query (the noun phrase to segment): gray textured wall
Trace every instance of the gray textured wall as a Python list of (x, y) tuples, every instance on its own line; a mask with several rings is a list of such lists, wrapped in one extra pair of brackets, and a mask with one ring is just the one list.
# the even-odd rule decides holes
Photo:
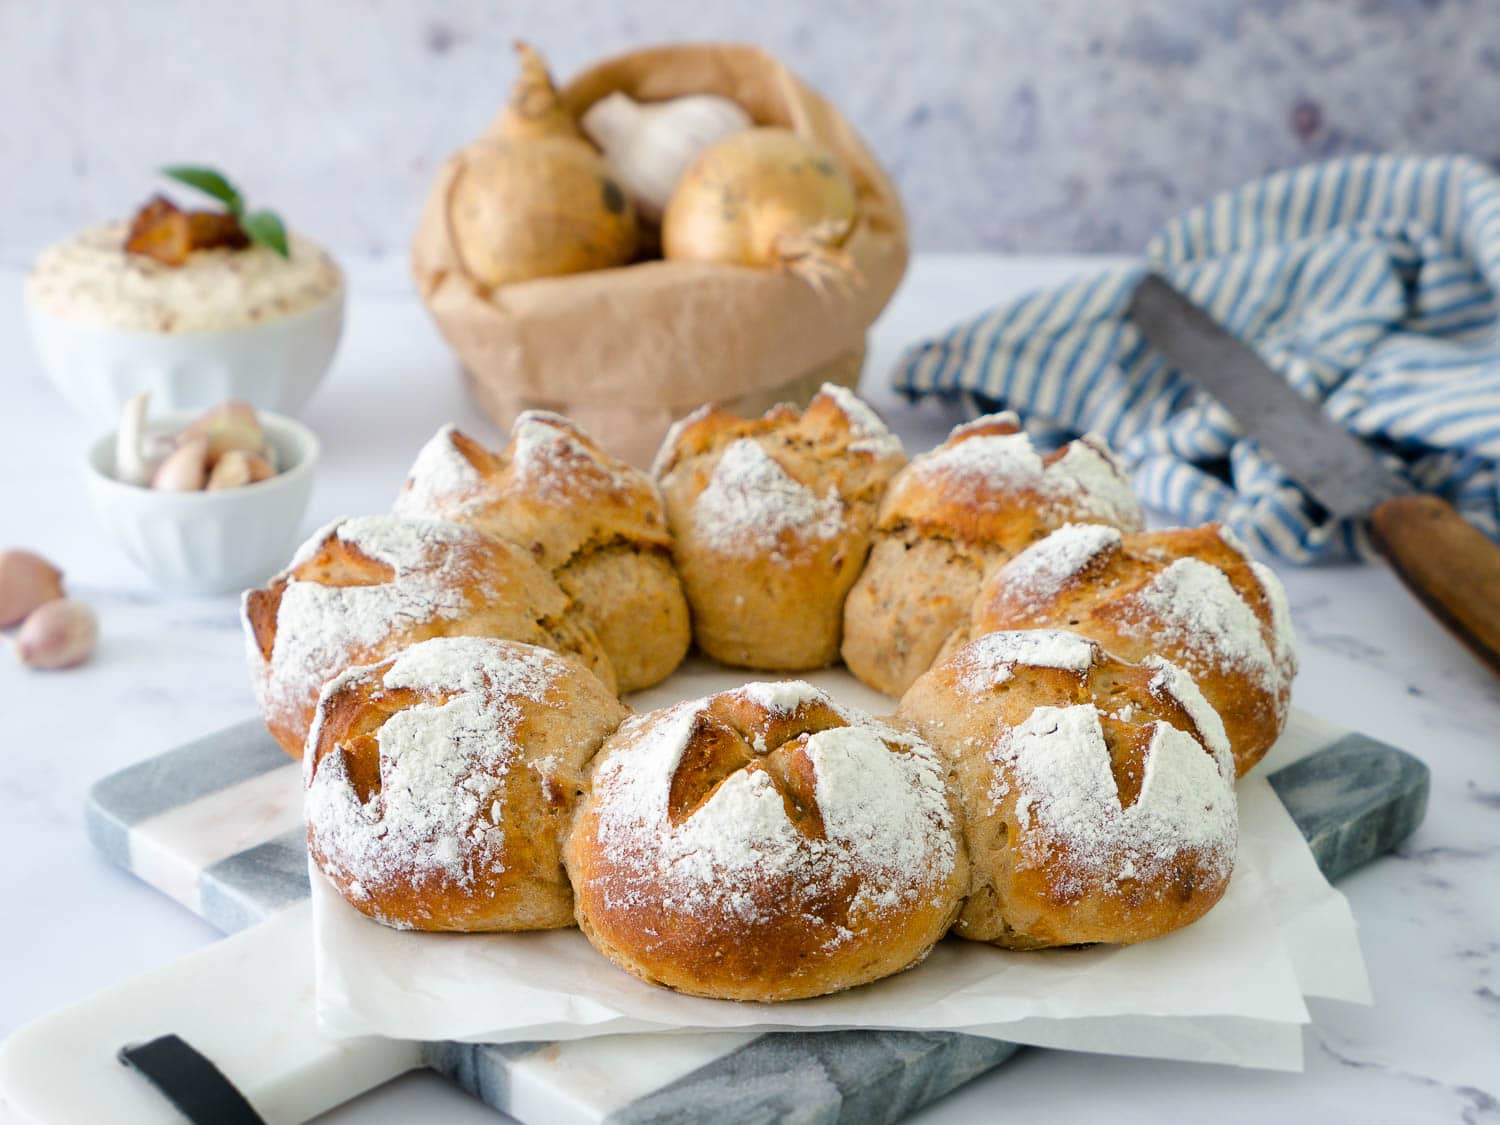
[(346, 253), (401, 251), (434, 164), (489, 117), (512, 76), (508, 41), (523, 34), (545, 49), (562, 75), (603, 53), (672, 38), (740, 38), (764, 43), (840, 104), (884, 159), (903, 189), (918, 249), (1139, 249), (1162, 218), (1212, 192), (1271, 169), (1342, 151), (1386, 149), (1500, 154), (1500, 0), (1056, 0), (1042, 2), (796, 0), (588, 3), (578, 0), (240, 0), (236, 3), (99, 0), (0, 0), (0, 103), (9, 109), (0, 132), (0, 246), (23, 252), (85, 222), (126, 211), (152, 187), (148, 169), (168, 160), (214, 161), (243, 179), (253, 194)]

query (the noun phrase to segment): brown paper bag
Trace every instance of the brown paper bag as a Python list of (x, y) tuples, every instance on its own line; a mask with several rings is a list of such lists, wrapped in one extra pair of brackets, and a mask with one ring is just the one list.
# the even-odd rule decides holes
[(670, 422), (708, 400), (748, 414), (782, 401), (805, 402), (824, 379), (855, 385), (862, 364), (865, 332), (894, 292), (907, 263), (907, 232), (899, 199), (888, 177), (839, 113), (762, 49), (736, 45), (673, 45), (634, 52), (590, 67), (559, 92), (575, 116), (614, 89), (646, 102), (694, 93), (718, 93), (738, 101), (758, 124), (785, 126), (818, 139), (840, 157), (855, 184), (859, 208), (855, 227), (844, 246), (859, 274), (847, 292), (816, 290), (800, 279), (779, 271), (721, 264), (659, 261), (511, 284), (487, 294), (467, 277), (450, 239), (446, 204), (456, 164), (452, 160), (440, 170), (414, 237), (411, 262), (418, 291), (461, 362), (483, 408), (504, 428), (521, 408), (544, 407), (572, 415), (607, 448), (639, 465), (648, 464)]

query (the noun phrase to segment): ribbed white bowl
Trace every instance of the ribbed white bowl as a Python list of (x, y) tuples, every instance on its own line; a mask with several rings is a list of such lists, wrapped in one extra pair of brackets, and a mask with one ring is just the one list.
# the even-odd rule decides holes
[(32, 337), (48, 378), (74, 407), (102, 423), (116, 422), (126, 401), (142, 389), (152, 391), (152, 409), (203, 409), (229, 399), (241, 399), (260, 409), (294, 414), (307, 401), (330, 367), (341, 334), (344, 314), (344, 290), (342, 284), (333, 295), (309, 309), (244, 328), (208, 332), (162, 333), (130, 331), (61, 318), (27, 302), (27, 316)]
[[(98, 517), (129, 557), (162, 587), (190, 594), (223, 594), (259, 585), (283, 566), (291, 555), (307, 504), (320, 451), (319, 441), (309, 428), (289, 418), (262, 411), (260, 418), (282, 470), (271, 479), (244, 487), (210, 492), (165, 493), (115, 480), (115, 436), (112, 431), (93, 444), (87, 457), (86, 480)], [(196, 415), (184, 412), (153, 417), (153, 428), (181, 428)]]

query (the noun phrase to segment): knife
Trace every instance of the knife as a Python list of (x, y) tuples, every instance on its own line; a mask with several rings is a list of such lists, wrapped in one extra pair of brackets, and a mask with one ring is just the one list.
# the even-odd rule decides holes
[(1262, 444), (1288, 474), (1335, 517), (1367, 520), (1371, 539), (1409, 590), (1449, 629), (1496, 672), (1500, 674), (1500, 548), (1465, 520), (1451, 505), (1434, 495), (1422, 494), (1384, 465), (1370, 447), (1290, 386), (1249, 347), (1157, 274), (1148, 274), (1135, 286), (1128, 313), (1140, 333), (1185, 377), (1212, 396), (1233, 416), (1244, 434)]

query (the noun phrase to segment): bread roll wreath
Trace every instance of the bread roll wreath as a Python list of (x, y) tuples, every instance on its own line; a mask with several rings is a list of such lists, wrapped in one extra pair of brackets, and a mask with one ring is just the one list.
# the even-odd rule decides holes
[[(317, 534), (267, 588), (246, 593), (242, 617), (261, 710), (277, 741), (304, 761), (309, 851), (354, 908), (391, 927), (482, 932), (578, 925), (600, 953), (644, 980), (699, 996), (751, 1000), (807, 998), (870, 982), (918, 963), (944, 934), (1014, 949), (1150, 940), (1201, 918), (1226, 891), (1238, 848), (1234, 782), (1280, 735), (1296, 661), (1286, 600), (1276, 577), (1220, 526), (1143, 533), (1140, 509), (1109, 449), (1090, 436), (1043, 456), (1009, 414), (957, 426), (944, 445), (907, 463), (900, 441), (860, 398), (829, 385), (801, 413), (785, 405), (748, 421), (705, 406), (671, 430), (649, 477), (612, 457), (565, 418), (533, 412), (517, 419), (506, 448), (495, 452), (446, 427), (422, 451), (391, 515), (344, 520)], [(731, 666), (790, 672), (844, 661), (856, 678), (899, 700), (889, 720), (858, 713), (802, 682), (761, 683), (635, 715), (615, 695), (664, 680), (691, 643)]]

